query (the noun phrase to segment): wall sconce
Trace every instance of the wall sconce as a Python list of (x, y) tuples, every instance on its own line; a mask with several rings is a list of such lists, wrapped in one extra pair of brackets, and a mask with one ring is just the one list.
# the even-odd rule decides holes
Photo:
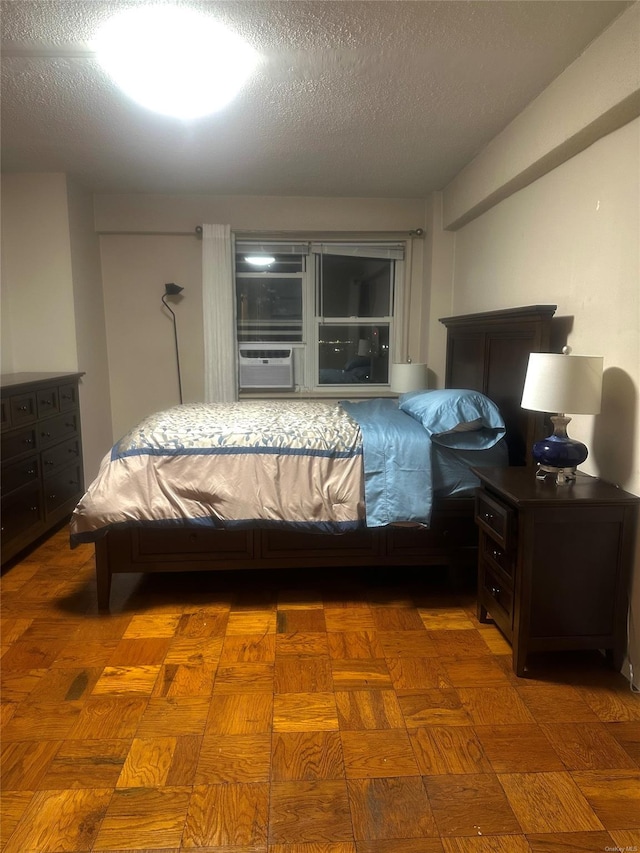
[(602, 384), (603, 358), (599, 356), (579, 356), (569, 355), (566, 347), (562, 354), (530, 353), (522, 399), (522, 408), (535, 411), (559, 413), (549, 418), (554, 426), (553, 434), (533, 445), (533, 458), (539, 467), (536, 476), (543, 479), (549, 474), (555, 475), (557, 485), (575, 480), (577, 466), (586, 460), (588, 453), (586, 445), (567, 436), (566, 428), (571, 419), (564, 413), (581, 414), (596, 414), (600, 413)]
[(176, 296), (182, 292), (184, 288), (174, 283), (165, 283), (165, 292), (162, 297), (162, 301), (165, 306), (171, 313), (173, 321), (175, 348), (178, 378), (180, 403), (183, 404), (183, 397), (179, 353), (176, 318), (175, 313), (166, 301), (166, 296)]

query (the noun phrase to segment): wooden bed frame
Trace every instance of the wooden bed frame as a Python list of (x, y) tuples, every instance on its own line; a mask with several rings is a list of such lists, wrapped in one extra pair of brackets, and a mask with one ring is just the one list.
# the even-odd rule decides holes
[[(95, 543), (98, 607), (108, 610), (112, 577), (115, 573), (131, 573), (338, 567), (431, 565), (455, 568), (475, 563), (478, 537), (474, 519), (474, 499), (469, 497), (435, 500), (431, 527), (427, 529), (413, 526), (366, 529), (339, 535), (303, 533), (278, 529), (234, 530), (155, 529), (139, 528), (111, 531)], [(447, 330), (446, 387), (479, 390), (496, 402), (506, 422), (510, 465), (525, 465), (533, 442), (543, 436), (543, 416), (521, 410), (520, 403), (529, 352), (550, 350), (551, 320), (557, 306), (545, 304), (441, 319)]]

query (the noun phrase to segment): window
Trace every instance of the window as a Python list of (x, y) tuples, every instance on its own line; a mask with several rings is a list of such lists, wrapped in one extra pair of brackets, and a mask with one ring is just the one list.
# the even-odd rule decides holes
[(238, 342), (273, 344), (292, 344), (295, 388), (326, 389), (332, 386), (388, 385), (391, 358), (394, 342), (394, 312), (399, 301), (404, 251), (403, 244), (369, 243), (289, 243), (257, 241), (237, 241), (236, 246), (236, 297)]

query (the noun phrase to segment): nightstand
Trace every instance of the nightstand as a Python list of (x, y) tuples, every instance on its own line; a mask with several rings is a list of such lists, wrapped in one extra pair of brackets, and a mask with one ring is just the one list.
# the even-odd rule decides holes
[(512, 645), (514, 673), (524, 676), (529, 653), (542, 651), (603, 649), (611, 665), (620, 670), (626, 649), (628, 596), (633, 559), (639, 497), (579, 472), (575, 481), (558, 487), (553, 480), (538, 480), (532, 467), (472, 468), (482, 483), (476, 494), (475, 519), (479, 529), (478, 583), (478, 619), (485, 623), (490, 616)]

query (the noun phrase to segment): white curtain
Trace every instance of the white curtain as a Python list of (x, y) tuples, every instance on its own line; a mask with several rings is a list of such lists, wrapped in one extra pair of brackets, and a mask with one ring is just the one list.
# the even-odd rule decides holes
[(202, 242), (204, 351), (205, 360), (204, 381), (204, 402), (230, 402), (238, 399), (235, 321), (235, 304), (233, 270), (233, 251), (230, 225), (204, 224)]

